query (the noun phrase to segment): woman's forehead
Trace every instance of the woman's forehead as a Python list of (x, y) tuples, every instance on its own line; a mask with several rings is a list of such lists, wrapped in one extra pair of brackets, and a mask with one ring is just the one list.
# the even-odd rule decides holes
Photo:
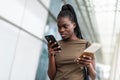
[(67, 16), (65, 17), (61, 17), (57, 19), (58, 24), (60, 22), (66, 22), (71, 21), (69, 17)]
[(65, 18), (60, 18), (57, 20), (57, 24), (60, 25), (64, 24), (71, 23), (71, 20), (68, 18), (67, 18), (63, 17)]

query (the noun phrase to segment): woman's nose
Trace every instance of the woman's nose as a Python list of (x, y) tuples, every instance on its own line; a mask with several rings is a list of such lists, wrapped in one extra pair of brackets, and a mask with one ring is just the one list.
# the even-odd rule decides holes
[(62, 28), (58, 30), (61, 32), (64, 32), (65, 30), (66, 29)]

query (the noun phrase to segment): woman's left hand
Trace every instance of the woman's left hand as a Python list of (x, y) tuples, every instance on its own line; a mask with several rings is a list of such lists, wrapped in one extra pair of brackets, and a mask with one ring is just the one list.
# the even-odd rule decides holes
[(76, 59), (77, 64), (81, 64), (87, 67), (88, 67), (92, 66), (93, 62), (93, 61), (92, 57), (86, 55), (82, 55), (84, 56), (77, 58), (77, 61)]
[[(76, 61), (78, 65), (79, 64), (83, 64), (82, 65), (87, 67), (88, 71), (89, 74), (92, 80), (95, 80), (96, 76), (95, 63), (94, 57), (89, 55), (83, 55), (79, 57), (79, 59), (78, 57)], [(89, 53), (92, 54), (94, 53)]]

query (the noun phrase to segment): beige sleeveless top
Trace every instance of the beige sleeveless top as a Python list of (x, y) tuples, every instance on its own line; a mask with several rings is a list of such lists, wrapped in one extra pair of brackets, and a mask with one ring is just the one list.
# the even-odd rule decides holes
[(85, 49), (86, 41), (84, 40), (75, 40), (73, 41), (59, 41), (60, 44), (62, 49), (61, 53), (57, 53), (55, 57), (56, 63), (56, 72), (55, 79), (53, 80), (84, 80), (83, 71), (83, 66), (81, 64), (77, 64), (73, 61), (80, 56), (84, 50)]

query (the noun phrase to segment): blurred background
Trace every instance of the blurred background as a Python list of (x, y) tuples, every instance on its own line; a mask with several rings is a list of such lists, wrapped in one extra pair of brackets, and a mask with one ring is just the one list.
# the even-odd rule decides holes
[(97, 76), (96, 80), (120, 80), (120, 67), (119, 69), (120, 63), (120, 10), (120, 0), (0, 0), (0, 80), (49, 80), (48, 75), (47, 77), (48, 61), (47, 47), (46, 42), (44, 36), (48, 34), (53, 34), (57, 40), (61, 39), (59, 34), (57, 30), (56, 18), (60, 10), (62, 5), (67, 3), (71, 4), (74, 8), (77, 15), (78, 20), (80, 27), (80, 28), (85, 39), (92, 42), (97, 42), (101, 44), (101, 49), (95, 53), (96, 61), (96, 66)]

